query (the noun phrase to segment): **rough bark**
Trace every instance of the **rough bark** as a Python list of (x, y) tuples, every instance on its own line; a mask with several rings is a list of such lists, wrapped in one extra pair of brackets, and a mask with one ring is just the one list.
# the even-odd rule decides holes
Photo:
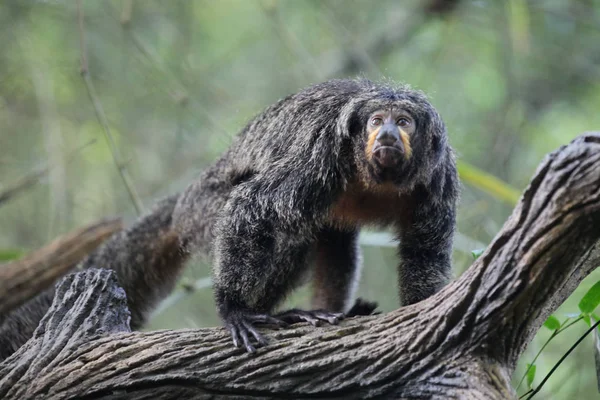
[(0, 315), (10, 311), (36, 295), (51, 285), (109, 237), (122, 229), (122, 223), (120, 219), (114, 219), (97, 222), (58, 238), (46, 246), (29, 254), (23, 258), (0, 266)]
[(125, 297), (112, 272), (104, 270), (90, 270), (67, 277), (60, 283), (51, 309), (41, 322), (32, 339), (0, 366), (0, 396), (7, 399), (74, 398), (146, 399), (217, 398), (441, 398), (505, 399), (516, 396), (509, 382), (516, 361), (546, 318), (600, 262), (600, 133), (588, 133), (545, 158), (510, 218), (487, 250), (461, 277), (428, 300), (379, 316), (346, 320), (339, 326), (312, 327), (297, 325), (290, 329), (267, 332), (272, 344), (251, 355), (231, 346), (230, 339), (222, 328), (130, 333)]

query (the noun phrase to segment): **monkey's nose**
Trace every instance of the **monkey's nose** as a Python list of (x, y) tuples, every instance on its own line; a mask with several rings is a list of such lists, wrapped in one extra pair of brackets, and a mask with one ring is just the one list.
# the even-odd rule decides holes
[(396, 128), (388, 128), (384, 126), (378, 134), (376, 138), (381, 146), (392, 146), (397, 147), (400, 141), (400, 137), (398, 133)]

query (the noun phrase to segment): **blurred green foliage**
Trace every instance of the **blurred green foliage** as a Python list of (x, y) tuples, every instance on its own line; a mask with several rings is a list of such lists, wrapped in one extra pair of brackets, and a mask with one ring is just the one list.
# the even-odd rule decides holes
[[(571, 1), (559, 0), (458, 1), (456, 7), (445, 11), (426, 7), (424, 1), (314, 0), (168, 0), (83, 0), (83, 29), (78, 28), (77, 3), (72, 0), (4, 0), (0, 5), (0, 193), (33, 170), (47, 165), (51, 167), (41, 183), (0, 205), (0, 253), (3, 259), (18, 257), (23, 249), (32, 249), (73, 228), (114, 213), (134, 218), (136, 212), (118, 171), (80, 72), (80, 38), (84, 32), (89, 73), (132, 184), (147, 208), (159, 197), (180, 190), (223, 151), (240, 128), (262, 108), (306, 85), (329, 78), (361, 75), (405, 82), (428, 93), (445, 120), (461, 164), (463, 190), (455, 255), (455, 275), (459, 275), (474, 260), (471, 251), (485, 247), (499, 230), (543, 156), (583, 132), (600, 127), (600, 0)], [(363, 235), (365, 267), (359, 290), (361, 296), (379, 301), (384, 312), (397, 306), (394, 248), (390, 246), (389, 235), (370, 232)], [(567, 359), (537, 397), (557, 399), (598, 398), (590, 338)], [(196, 283), (197, 288), (155, 316), (148, 329), (218, 325), (210, 290)], [(534, 387), (586, 327), (582, 323), (554, 339), (536, 361), (536, 372), (528, 374)], [(552, 333), (543, 328), (522, 358), (514, 377), (517, 383), (533, 357)], [(600, 277), (595, 272), (555, 314), (559, 320), (576, 310), (580, 298)], [(199, 282), (211, 274), (207, 263), (199, 259), (186, 272), (186, 279)], [(308, 304), (309, 288), (293, 294), (289, 304)], [(66, 156), (94, 138), (97, 142), (78, 151), (72, 160)]]

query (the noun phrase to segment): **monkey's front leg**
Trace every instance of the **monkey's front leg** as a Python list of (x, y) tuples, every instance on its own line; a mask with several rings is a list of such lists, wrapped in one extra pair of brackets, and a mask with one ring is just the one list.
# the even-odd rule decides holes
[(282, 278), (287, 274), (278, 274), (277, 267), (273, 261), (273, 255), (275, 243), (272, 230), (257, 223), (245, 223), (239, 215), (242, 211), (232, 211), (232, 215), (224, 219), (215, 242), (215, 298), (219, 315), (232, 336), (233, 344), (238, 348), (242, 343), (248, 352), (255, 352), (250, 336), (260, 345), (267, 345), (267, 340), (254, 328), (258, 324), (270, 324), (284, 328), (288, 324), (268, 314), (271, 310), (284, 296), (281, 289), (275, 288), (275, 281), (278, 275)]
[(254, 352), (255, 348), (252, 342), (252, 337), (260, 346), (268, 343), (255, 328), (257, 324), (266, 324), (283, 327), (290, 323), (305, 321), (317, 326), (322, 320), (334, 324), (343, 318), (343, 314), (318, 310), (314, 311), (292, 310), (274, 315), (269, 314), (301, 280), (307, 267), (308, 241), (299, 240), (297, 232), (285, 234), (285, 226), (270, 214), (262, 214), (251, 208), (257, 203), (250, 202), (248, 195), (243, 198), (235, 198), (229, 203), (217, 228), (217, 236), (215, 242), (215, 293), (218, 312), (231, 334), (236, 347), (243, 344), (247, 351)]
[[(256, 325), (269, 325), (277, 327), (285, 327), (289, 324), (300, 322), (307, 322), (317, 327), (323, 321), (336, 325), (345, 316), (340, 313), (333, 313), (323, 310), (308, 311), (293, 309), (273, 315), (271, 313), (301, 278), (306, 267), (305, 259), (307, 251), (307, 247), (288, 244), (274, 244), (267, 230), (237, 236), (223, 237), (217, 248), (219, 252), (216, 275), (215, 292), (218, 311), (226, 327), (230, 331), (235, 347), (243, 345), (248, 352), (255, 352), (255, 347), (252, 343), (253, 338), (259, 346), (267, 345), (267, 341), (256, 329)], [(280, 252), (274, 249), (281, 248)]]
[(362, 259), (358, 242), (358, 229), (343, 230), (332, 227), (323, 227), (317, 237), (315, 252), (315, 269), (313, 281), (314, 295), (312, 304), (314, 308), (338, 312), (344, 312), (346, 317), (350, 317), (366, 315), (372, 315), (377, 307), (377, 303), (357, 298), (352, 306), (350, 302), (354, 297), (360, 274)]
[(408, 305), (421, 301), (437, 292), (448, 283), (451, 277), (451, 257), (453, 236), (455, 225), (455, 199), (434, 203), (425, 196), (420, 196), (409, 223), (401, 227), (399, 250), (401, 261), (399, 267), (399, 279), (400, 297), (402, 305)]

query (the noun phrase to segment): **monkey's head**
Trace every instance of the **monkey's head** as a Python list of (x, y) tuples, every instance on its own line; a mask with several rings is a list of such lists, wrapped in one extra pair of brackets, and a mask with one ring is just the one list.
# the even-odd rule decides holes
[(395, 87), (361, 81), (362, 87), (353, 101), (353, 114), (350, 118), (349, 130), (354, 144), (354, 156), (359, 175), (367, 184), (390, 182), (403, 186), (411, 186), (418, 182), (426, 183), (430, 181), (435, 173), (436, 167), (447, 150), (447, 141), (445, 128), (442, 119), (423, 93), (409, 89), (405, 86)]
[(412, 148), (410, 142), (410, 136), (415, 132), (414, 119), (407, 113), (403, 109), (390, 108), (377, 110), (370, 115), (366, 124), (367, 144), (365, 152), (367, 159), (381, 170), (392, 170), (396, 169), (405, 161), (409, 160), (412, 155)]

